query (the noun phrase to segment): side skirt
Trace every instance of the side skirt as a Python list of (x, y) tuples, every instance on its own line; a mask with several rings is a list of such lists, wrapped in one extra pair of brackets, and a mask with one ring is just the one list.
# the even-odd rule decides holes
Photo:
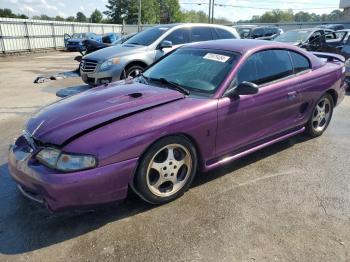
[(262, 143), (250, 148), (235, 154), (229, 155), (225, 157), (217, 158), (216, 161), (210, 163), (205, 166), (205, 171), (208, 171), (214, 169), (227, 163), (238, 159), (257, 151), (261, 149), (289, 138), (305, 131), (305, 127), (301, 127), (303, 128), (298, 129), (286, 134), (284, 134), (271, 140)]

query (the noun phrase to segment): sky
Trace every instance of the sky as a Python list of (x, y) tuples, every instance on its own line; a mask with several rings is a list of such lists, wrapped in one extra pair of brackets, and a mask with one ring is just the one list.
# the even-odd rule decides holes
[[(214, 10), (214, 17), (224, 17), (232, 21), (245, 20), (249, 19), (254, 15), (260, 15), (270, 9), (284, 9), (293, 8), (296, 12), (300, 10), (317, 13), (317, 14), (328, 13), (339, 7), (339, 0), (258, 0), (215, 0), (215, 3), (227, 5), (225, 6), (216, 6)], [(107, 0), (63, 0), (59, 1), (55, 0), (0, 0), (0, 8), (10, 8), (16, 13), (23, 13), (29, 16), (44, 14), (51, 16), (63, 16), (61, 17), (74, 16), (79, 11), (81, 11), (88, 16), (97, 8), (101, 11), (104, 11)], [(201, 10), (207, 13), (209, 0), (179, 0), (182, 9), (191, 10)]]

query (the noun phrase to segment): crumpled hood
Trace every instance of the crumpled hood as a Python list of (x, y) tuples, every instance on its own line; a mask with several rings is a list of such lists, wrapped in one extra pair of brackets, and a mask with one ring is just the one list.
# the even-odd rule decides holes
[(107, 59), (118, 56), (119, 57), (126, 56), (130, 54), (135, 54), (135, 52), (141, 52), (146, 51), (148, 47), (146, 46), (135, 45), (129, 44), (119, 44), (121, 45), (117, 45), (105, 48), (101, 50), (99, 50), (85, 56), (84, 55), (84, 59), (89, 59), (97, 61), (104, 61)]
[(61, 100), (46, 107), (41, 110), (28, 121), (26, 131), (36, 139), (42, 142), (57, 145), (62, 145), (68, 140), (80, 134), (103, 125), (107, 122), (114, 121), (138, 112), (183, 98), (185, 95), (173, 90), (132, 82), (125, 84), (123, 80), (106, 86), (100, 86), (70, 97)]

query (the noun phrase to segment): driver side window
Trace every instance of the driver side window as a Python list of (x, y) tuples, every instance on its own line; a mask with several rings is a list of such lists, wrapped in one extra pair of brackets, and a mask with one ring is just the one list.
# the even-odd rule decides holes
[(178, 45), (182, 44), (189, 43), (189, 30), (185, 28), (182, 28), (178, 29), (169, 34), (164, 40), (169, 41), (171, 41), (173, 45)]
[(243, 65), (239, 70), (236, 77), (236, 86), (245, 81), (250, 82), (258, 85), (262, 85), (271, 82), (293, 75), (293, 68), (290, 57), (288, 51), (284, 50), (269, 50), (256, 53), (249, 57)]
[(321, 31), (318, 31), (314, 32), (311, 36), (309, 40), (310, 44), (312, 42), (320, 42), (321, 40), (322, 35)]

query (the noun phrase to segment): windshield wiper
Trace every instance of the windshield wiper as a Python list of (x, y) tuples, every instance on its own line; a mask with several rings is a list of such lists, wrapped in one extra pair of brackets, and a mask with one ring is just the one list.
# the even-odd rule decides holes
[(149, 85), (148, 80), (150, 79), (142, 74), (144, 73), (140, 73), (138, 76), (138, 78), (142, 79), (143, 84)]
[(141, 44), (136, 42), (132, 42), (130, 43), (126, 43), (126, 44), (139, 45), (143, 45)]
[(154, 78), (148, 78), (152, 81), (156, 81), (167, 85), (172, 89), (176, 90), (186, 95), (189, 95), (190, 93), (190, 91), (179, 84), (175, 82), (167, 80), (168, 79), (162, 78), (158, 78), (160, 79)]

